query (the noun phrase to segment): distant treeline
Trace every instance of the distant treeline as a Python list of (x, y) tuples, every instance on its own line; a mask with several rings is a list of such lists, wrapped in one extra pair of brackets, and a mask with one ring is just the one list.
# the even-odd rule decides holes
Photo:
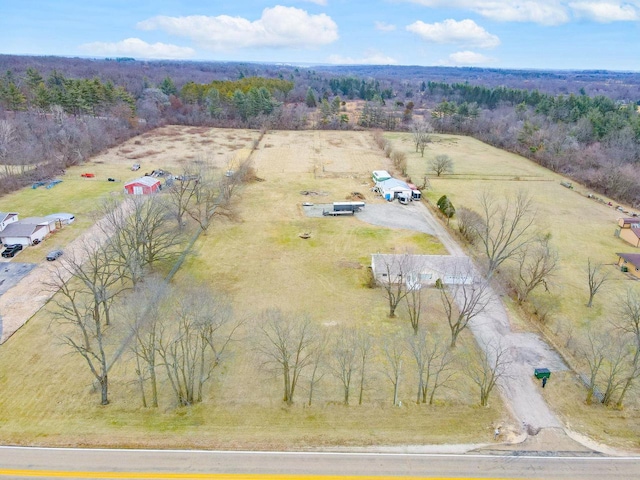
[(115, 86), (111, 81), (103, 82), (96, 78), (88, 79), (78, 79), (68, 78), (55, 69), (45, 78), (36, 68), (28, 68), (23, 77), (19, 77), (9, 69), (0, 79), (0, 106), (11, 111), (24, 111), (30, 109), (39, 109), (47, 112), (52, 105), (61, 106), (65, 113), (74, 115), (87, 114), (96, 115), (103, 114), (118, 106), (127, 106), (130, 116), (135, 115), (135, 98), (121, 86)]
[[(306, 68), (292, 65), (200, 62), (140, 61), (128, 58), (105, 60), (46, 57), (0, 57), (0, 120), (11, 127), (11, 135), (0, 136), (0, 161), (4, 164), (27, 162), (50, 162), (64, 166), (81, 160), (142, 130), (167, 123), (242, 128), (302, 129), (307, 128), (408, 130), (416, 119), (426, 118), (437, 131), (470, 135), (500, 148), (519, 153), (551, 169), (570, 176), (601, 193), (636, 206), (640, 206), (640, 120), (637, 109), (640, 96), (640, 73), (595, 71), (583, 72), (504, 71), (493, 69), (373, 66), (323, 67)], [(361, 100), (358, 110), (346, 112), (344, 101)], [(49, 127), (52, 122), (66, 128)]]

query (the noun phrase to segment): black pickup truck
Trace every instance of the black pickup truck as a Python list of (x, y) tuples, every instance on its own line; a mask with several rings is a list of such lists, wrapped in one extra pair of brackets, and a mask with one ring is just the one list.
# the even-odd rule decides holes
[(21, 244), (14, 244), (12, 245), (7, 245), (7, 247), (2, 253), (2, 257), (6, 258), (10, 258), (15, 256), (15, 255), (24, 248)]

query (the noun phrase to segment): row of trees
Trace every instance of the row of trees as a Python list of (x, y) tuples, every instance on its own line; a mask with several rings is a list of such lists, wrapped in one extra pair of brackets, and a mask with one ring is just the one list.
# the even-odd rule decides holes
[(109, 371), (126, 350), (135, 353), (138, 377), (144, 405), (149, 391), (152, 405), (158, 404), (156, 366), (160, 357), (178, 403), (185, 405), (202, 400), (202, 390), (212, 371), (219, 363), (238, 325), (227, 327), (233, 319), (228, 300), (203, 288), (184, 290), (169, 288), (167, 283), (147, 279), (161, 266), (168, 267), (186, 254), (188, 231), (186, 218), (191, 219), (196, 228), (196, 236), (207, 229), (214, 214), (228, 211), (235, 186), (243, 180), (248, 167), (244, 163), (235, 173), (218, 179), (212, 175), (212, 169), (201, 167), (197, 173), (185, 172), (162, 195), (132, 197), (121, 203), (110, 200), (97, 212), (100, 234), (60, 262), (50, 287), (58, 293), (52, 313), (61, 325), (61, 339), (76, 353), (82, 357), (100, 388), (101, 404), (109, 403)]
[[(360, 406), (378, 371), (387, 379), (394, 405), (399, 405), (402, 385), (408, 381), (405, 376), (413, 376), (416, 403), (434, 404), (437, 394), (446, 388), (452, 388), (452, 382), (461, 370), (480, 389), (480, 405), (487, 405), (490, 394), (497, 383), (506, 373), (508, 365), (506, 350), (496, 345), (490, 345), (484, 350), (468, 350), (463, 353), (457, 353), (441, 338), (420, 327), (413, 336), (393, 335), (376, 337), (363, 328), (345, 327), (333, 331), (315, 325), (309, 317), (292, 315), (276, 309), (264, 311), (259, 321), (255, 340), (261, 364), (265, 371), (275, 373), (281, 380), (284, 402), (291, 406), (298, 389), (306, 387), (308, 405), (312, 405), (313, 400), (325, 377), (332, 377), (341, 394), (343, 405), (349, 405), (355, 396)], [(407, 360), (413, 363), (413, 369), (405, 364)], [(461, 360), (465, 366), (460, 368)]]
[[(484, 260), (485, 270), (489, 278), (496, 275), (510, 286), (515, 298), (521, 305), (529, 301), (533, 291), (542, 287), (549, 293), (554, 273), (558, 266), (558, 252), (552, 245), (550, 235), (540, 234), (535, 225), (535, 207), (530, 197), (520, 193), (514, 198), (497, 201), (488, 191), (479, 195), (480, 212), (461, 207), (457, 214), (460, 234), (474, 245)], [(615, 320), (610, 321), (610, 328), (603, 330), (602, 325), (593, 325), (586, 333), (575, 351), (578, 359), (589, 374), (583, 377), (587, 390), (585, 401), (590, 405), (595, 397), (601, 403), (622, 408), (627, 394), (635, 387), (640, 376), (640, 294), (631, 287), (624, 296), (615, 300), (618, 308)], [(595, 263), (588, 259), (585, 278), (588, 292), (587, 307), (592, 307), (595, 296), (610, 279), (602, 264)], [(543, 321), (547, 312), (543, 305), (533, 303), (532, 307)], [(464, 311), (466, 296), (457, 295), (457, 308), (460, 312)]]

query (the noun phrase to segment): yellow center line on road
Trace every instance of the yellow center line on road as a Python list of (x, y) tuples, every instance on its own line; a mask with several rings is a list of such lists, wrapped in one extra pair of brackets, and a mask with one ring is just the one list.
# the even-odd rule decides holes
[[(102, 479), (157, 479), (161, 480), (182, 479), (240, 480), (364, 480), (368, 479), (377, 480), (476, 480), (482, 477), (435, 477), (381, 476), (368, 475), (358, 476), (324, 475), (274, 474), (245, 474), (193, 473), (161, 473), (139, 472), (103, 472), (81, 471), (66, 471), (11, 469), (0, 469), (0, 477), (5, 476), (16, 478), (79, 478)], [(485, 480), (516, 480), (502, 477), (481, 478)]]

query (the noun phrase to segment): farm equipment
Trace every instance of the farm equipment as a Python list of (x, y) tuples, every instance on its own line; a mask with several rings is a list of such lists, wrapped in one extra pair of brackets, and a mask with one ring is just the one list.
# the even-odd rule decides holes
[(95, 174), (93, 173), (85, 173), (81, 174), (81, 177), (86, 178), (94, 178), (95, 176)]
[(340, 216), (349, 215), (353, 215), (356, 213), (352, 210), (323, 210), (323, 215), (326, 216)]
[(365, 202), (333, 202), (333, 210), (323, 210), (323, 216), (330, 216), (353, 215), (360, 210), (365, 207)]
[(39, 181), (34, 183), (33, 182), (32, 189), (35, 189), (46, 184), (47, 183), (43, 181)]
[(52, 188), (58, 184), (62, 182), (62, 180), (57, 179), (52, 181), (46, 186), (47, 189), (51, 189)]

